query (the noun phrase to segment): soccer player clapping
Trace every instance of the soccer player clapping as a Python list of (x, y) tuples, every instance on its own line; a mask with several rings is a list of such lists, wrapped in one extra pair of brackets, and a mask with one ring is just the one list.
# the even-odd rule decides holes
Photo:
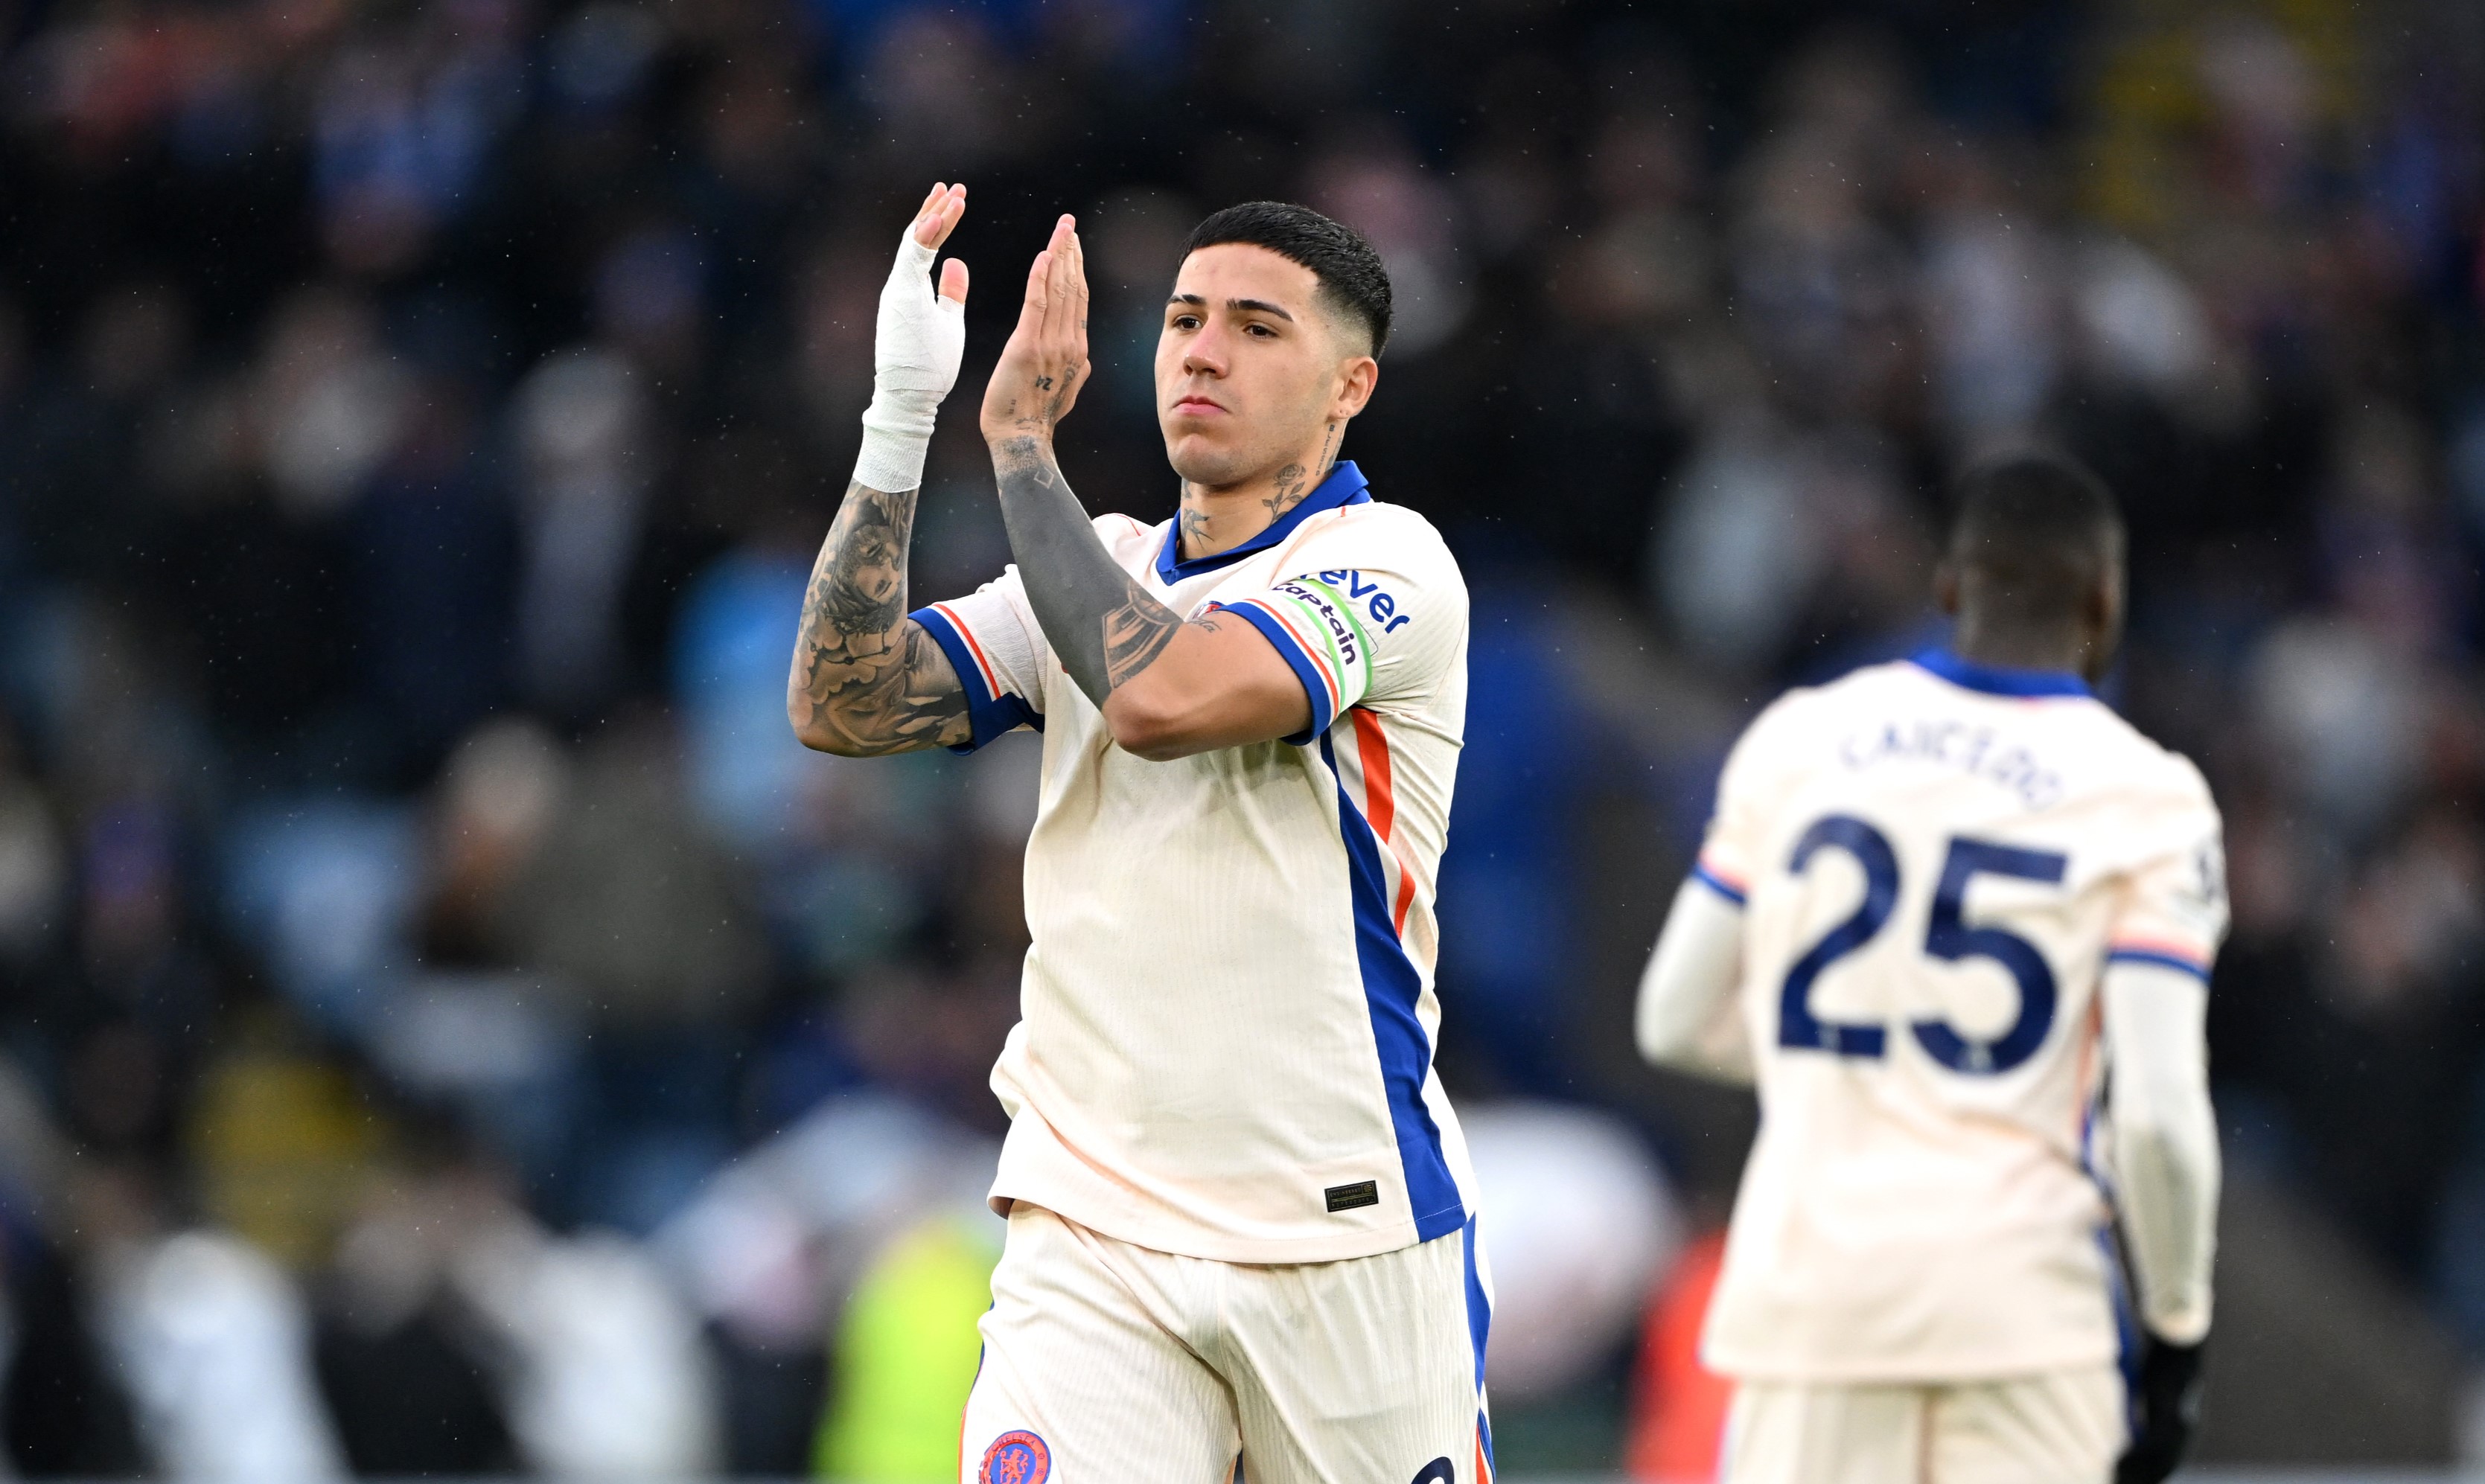
[(1021, 1011), (992, 1080), (1012, 1123), (990, 1198), (1010, 1223), (965, 1425), (964, 1477), (989, 1484), (1117, 1479), (1251, 1480), (1488, 1480), (1482, 1364), (1488, 1305), (1462, 1138), (1432, 1067), (1437, 928), (1433, 899), (1463, 720), (1468, 600), (1438, 532), (1406, 506), (1377, 500), (1342, 443), (1378, 385), (1391, 305), (1379, 256), (1352, 230), (1300, 206), (1255, 202), (1215, 213), (1195, 229), (1165, 306), (1154, 369), (1159, 420), (1181, 493), (1176, 517), (1158, 524), (1086, 515), (1058, 462), (1052, 435), (1090, 375), (1082, 246), (1067, 216), (1036, 257), (980, 412), (1015, 564), (975, 593), (907, 611), (906, 554), (932, 417), (958, 371), (965, 270), (931, 262), (965, 210), (963, 187), (935, 187), (907, 235), (880, 310), (876, 390), (856, 473), (816, 567), (796, 646), (788, 711), (806, 744), (850, 755), (981, 745), (1021, 727), (1043, 732), (1042, 801), (1026, 855), (1027, 955)]

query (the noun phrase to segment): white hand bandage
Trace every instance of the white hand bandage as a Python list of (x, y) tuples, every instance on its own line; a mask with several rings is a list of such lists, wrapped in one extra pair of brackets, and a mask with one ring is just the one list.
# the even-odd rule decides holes
[(938, 251), (919, 242), (911, 224), (902, 237), (895, 265), (880, 295), (875, 342), (875, 394), (862, 418), (865, 431), (854, 478), (865, 488), (891, 493), (918, 488), (938, 407), (959, 375), (965, 337), (963, 305), (936, 294), (929, 272)]

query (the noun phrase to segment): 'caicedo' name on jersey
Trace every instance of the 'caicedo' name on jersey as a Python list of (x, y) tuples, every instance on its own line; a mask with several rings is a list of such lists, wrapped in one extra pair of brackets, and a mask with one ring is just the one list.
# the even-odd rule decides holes
[(1359, 603), (1384, 634), (1409, 622), (1411, 616), (1396, 612), (1397, 601), (1379, 581), (1366, 580), (1358, 569), (1336, 569), (1299, 576), (1278, 584), (1275, 590), (1303, 600), (1324, 617), (1341, 660), (1350, 666), (1362, 661), (1362, 632), (1352, 610)]
[(1946, 766), (2012, 790), (2030, 810), (2040, 810), (2059, 800), (2064, 791), (2061, 775), (2041, 764), (2025, 745), (2005, 742), (1995, 728), (1950, 719), (1920, 719), (1910, 722), (1890, 721), (1857, 730), (1840, 742), (1839, 756), (1848, 769), (1859, 770), (1883, 762), (1915, 761)]

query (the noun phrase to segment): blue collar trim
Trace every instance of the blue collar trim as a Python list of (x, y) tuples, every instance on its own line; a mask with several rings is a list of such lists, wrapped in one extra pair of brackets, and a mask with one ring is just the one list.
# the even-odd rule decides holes
[(1353, 462), (1341, 459), (1307, 498), (1257, 535), (1236, 547), (1210, 556), (1186, 561), (1179, 558), (1180, 521), (1170, 523), (1155, 565), (1159, 578), (1168, 586), (1188, 578), (1231, 565), (1282, 541), (1310, 517), (1324, 511), (1370, 501), (1368, 484)]
[(2084, 680), (2071, 672), (2006, 667), (1979, 663), (1962, 659), (1945, 647), (1928, 647), (1910, 658), (1913, 663), (1952, 684), (1984, 693), (2021, 698), (2071, 696), (2092, 697), (2093, 691)]

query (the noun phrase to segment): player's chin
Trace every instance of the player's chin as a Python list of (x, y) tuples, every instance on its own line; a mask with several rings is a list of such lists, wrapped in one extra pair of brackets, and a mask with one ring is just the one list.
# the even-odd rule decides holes
[(1186, 481), (1215, 487), (1233, 484), (1252, 473), (1248, 457), (1232, 443), (1206, 430), (1170, 425), (1164, 430), (1167, 458), (1175, 472)]

